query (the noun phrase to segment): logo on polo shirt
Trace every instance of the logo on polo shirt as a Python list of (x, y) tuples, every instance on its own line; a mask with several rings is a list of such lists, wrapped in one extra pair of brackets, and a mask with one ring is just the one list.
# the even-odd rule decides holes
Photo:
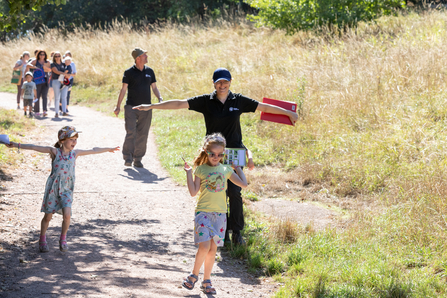
[(232, 111), (236, 111), (240, 109), (236, 108), (230, 107), (229, 109), (230, 113)]
[(146, 74), (146, 77), (152, 77), (148, 74)]

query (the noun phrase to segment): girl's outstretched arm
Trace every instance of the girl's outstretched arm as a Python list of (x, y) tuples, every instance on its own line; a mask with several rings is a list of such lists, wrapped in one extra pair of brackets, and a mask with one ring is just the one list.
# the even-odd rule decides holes
[(232, 165), (233, 169), (235, 169), (236, 173), (234, 173), (230, 176), (229, 180), (238, 186), (242, 188), (246, 188), (248, 185), (248, 183), (244, 174), (241, 168), (242, 167)]
[(171, 101), (167, 101), (159, 103), (149, 104), (145, 104), (133, 107), (133, 109), (137, 109), (143, 111), (147, 111), (153, 109), (182, 109), (189, 108), (189, 104), (187, 100), (169, 100)]
[(42, 146), (31, 144), (23, 144), (14, 142), (10, 142), (10, 144), (4, 144), (8, 147), (11, 148), (15, 148), (27, 150), (32, 150), (43, 153), (47, 153), (51, 154), (56, 155), (57, 152), (55, 147), (49, 146)]
[(186, 173), (187, 177), (187, 181), (188, 189), (192, 197), (193, 197), (199, 192), (200, 188), (201, 180), (199, 177), (195, 176), (193, 180), (192, 173), (192, 169), (185, 161), (184, 169)]
[(102, 148), (98, 147), (95, 147), (91, 149), (83, 150), (75, 150), (77, 156), (88, 155), (92, 154), (96, 154), (108, 152), (112, 152), (112, 153), (119, 150), (120, 147), (118, 146), (116, 147), (106, 147)]

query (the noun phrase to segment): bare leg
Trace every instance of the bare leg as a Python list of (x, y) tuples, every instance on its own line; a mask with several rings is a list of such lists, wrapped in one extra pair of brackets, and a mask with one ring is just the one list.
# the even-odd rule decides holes
[(53, 101), (54, 93), (53, 88), (49, 88), (48, 97), (48, 106), (52, 106), (51, 105)]
[(69, 226), (70, 226), (71, 213), (71, 209), (70, 207), (66, 207), (62, 209), (63, 214), (63, 218), (61, 235), (66, 235), (68, 231)]
[[(199, 275), (199, 272), (202, 265), (205, 261), (205, 260), (210, 248), (210, 241), (205, 241), (207, 242), (203, 242), (199, 243), (199, 247), (197, 252), (196, 254), (194, 266), (192, 273), (197, 276)], [(188, 276), (187, 278), (190, 282), (194, 282), (193, 283), (197, 281), (197, 279), (191, 276)], [(191, 289), (190, 285), (184, 283), (184, 286)]]
[(43, 218), (41, 222), (41, 230), (40, 235), (43, 236), (45, 235), (47, 230), (49, 226), (50, 221), (52, 218), (53, 214), (49, 213), (46, 213)]
[(213, 266), (215, 261), (215, 257), (217, 250), (217, 246), (214, 241), (215, 240), (211, 240), (210, 243), (211, 243), (210, 248), (207, 254), (205, 259), (204, 274), (204, 280), (209, 279), (210, 279)]
[(196, 254), (193, 272), (192, 273), (198, 276), (200, 269), (205, 261), (207, 255), (210, 249), (211, 244), (212, 240), (208, 241), (199, 243), (199, 247), (197, 252)]

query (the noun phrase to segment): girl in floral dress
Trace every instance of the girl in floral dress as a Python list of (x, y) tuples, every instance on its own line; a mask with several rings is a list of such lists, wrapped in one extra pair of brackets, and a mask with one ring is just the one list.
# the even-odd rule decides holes
[(78, 133), (74, 127), (70, 126), (66, 126), (58, 131), (58, 141), (53, 147), (49, 146), (42, 146), (30, 144), (23, 144), (12, 142), (6, 145), (10, 148), (16, 147), (20, 149), (32, 150), (43, 153), (49, 153), (52, 160), (52, 170), (46, 184), (44, 197), (41, 212), (45, 213), (41, 223), (41, 230), (39, 244), (39, 251), (48, 253), (49, 249), (46, 239), (46, 231), (54, 213), (63, 214), (62, 230), (59, 243), (60, 250), (64, 252), (68, 250), (66, 235), (70, 224), (71, 214), (71, 208), (73, 200), (73, 194), (75, 179), (75, 163), (78, 156), (108, 152), (116, 152), (120, 147), (100, 148), (96, 147), (91, 149), (83, 150), (73, 150), (77, 143)]
[(195, 211), (194, 230), (194, 240), (198, 248), (195, 259), (194, 267), (191, 274), (183, 281), (182, 286), (189, 290), (193, 289), (195, 284), (198, 280), (199, 271), (204, 263), (204, 276), (201, 287), (202, 291), (206, 294), (216, 294), (216, 290), (212, 286), (210, 278), (218, 246), (223, 246), (226, 228), (226, 223), (227, 203), (226, 198), (227, 178), (235, 184), (243, 188), (247, 187), (247, 181), (241, 168), (234, 165), (230, 168), (221, 164), (225, 149), (226, 143), (225, 138), (219, 133), (215, 133), (207, 136), (198, 156), (194, 160), (195, 171), (193, 179), (192, 169), (186, 162), (184, 167), (187, 177), (187, 183), (190, 194), (194, 197), (200, 190), (200, 193)]

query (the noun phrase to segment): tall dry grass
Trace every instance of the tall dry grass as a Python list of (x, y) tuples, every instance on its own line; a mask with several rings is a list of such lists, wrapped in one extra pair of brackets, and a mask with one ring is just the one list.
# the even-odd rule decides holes
[[(328, 189), (339, 197), (366, 198), (377, 200), (387, 206), (398, 205), (400, 216), (412, 218), (406, 229), (418, 240), (428, 244), (428, 239), (441, 239), (432, 245), (445, 244), (447, 224), (444, 216), (447, 212), (445, 200), (447, 193), (445, 165), (447, 161), (445, 151), (447, 67), (447, 16), (442, 11), (382, 18), (375, 24), (361, 24), (357, 29), (341, 34), (303, 32), (292, 36), (285, 36), (284, 32), (263, 28), (255, 28), (245, 21), (235, 22), (217, 21), (211, 26), (195, 23), (187, 25), (170, 24), (162, 28), (132, 30), (130, 24), (113, 22), (106, 31), (81, 28), (65, 37), (59, 30), (51, 30), (0, 46), (0, 81), (7, 85), (13, 64), (24, 50), (32, 51), (37, 48), (72, 52), (78, 69), (77, 86), (73, 93), (74, 99), (80, 103), (107, 102), (111, 111), (115, 105), (124, 70), (132, 65), (131, 50), (137, 46), (148, 49), (149, 64), (155, 71), (159, 87), (165, 99), (184, 98), (212, 91), (211, 75), (217, 67), (227, 67), (234, 77), (231, 89), (261, 101), (263, 96), (299, 102), (301, 119), (296, 128), (283, 127), (258, 121), (254, 115), (244, 116), (244, 139), (249, 148), (253, 149), (257, 162), (261, 165), (278, 165), (287, 170), (288, 180), (297, 181), (305, 175), (307, 183)], [(263, 183), (262, 176), (253, 175), (251, 179), (254, 189)]]

